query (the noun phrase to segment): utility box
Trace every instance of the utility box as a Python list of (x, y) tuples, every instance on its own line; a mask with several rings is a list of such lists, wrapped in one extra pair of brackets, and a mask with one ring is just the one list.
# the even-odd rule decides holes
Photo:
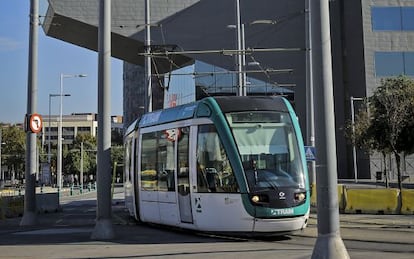
[(60, 210), (59, 199), (59, 195), (56, 191), (56, 193), (44, 193), (36, 194), (36, 205), (37, 211), (41, 213), (45, 213), (56, 212)]

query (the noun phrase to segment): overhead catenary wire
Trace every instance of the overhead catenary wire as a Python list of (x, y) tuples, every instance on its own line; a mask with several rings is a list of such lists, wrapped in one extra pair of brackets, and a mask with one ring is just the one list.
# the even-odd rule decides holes
[[(163, 76), (171, 74), (175, 76), (183, 76), (187, 75), (198, 76), (211, 76), (219, 74), (237, 74), (241, 72), (237, 71), (229, 70), (227, 71), (217, 71), (205, 72), (175, 73), (169, 73), (171, 72), (163, 73), (157, 73), (152, 75), (157, 76)], [(270, 73), (291, 73), (295, 70), (291, 69), (265, 69), (261, 70), (252, 70), (240, 71), (243, 73), (265, 73), (263, 72)]]
[(299, 51), (307, 51), (307, 48), (248, 48), (244, 50), (225, 49), (217, 50), (199, 50), (177, 51), (169, 51), (167, 50), (158, 52), (146, 53), (138, 53), (138, 55), (146, 56), (149, 55), (153, 56), (176, 55), (187, 55), (210, 54), (216, 54), (231, 55), (235, 55), (241, 53), (248, 55), (249, 54), (263, 52), (287, 52), (294, 51), (292, 52)]

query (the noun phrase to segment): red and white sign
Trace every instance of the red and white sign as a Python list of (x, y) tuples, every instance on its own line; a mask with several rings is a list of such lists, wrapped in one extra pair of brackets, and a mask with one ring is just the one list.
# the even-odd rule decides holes
[(42, 119), (41, 115), (35, 113), (30, 116), (29, 124), (30, 130), (34, 133), (39, 133), (42, 129)]
[(180, 130), (178, 129), (167, 129), (169, 130), (165, 130), (166, 139), (169, 141), (173, 142), (179, 139), (179, 138), (181, 134)]

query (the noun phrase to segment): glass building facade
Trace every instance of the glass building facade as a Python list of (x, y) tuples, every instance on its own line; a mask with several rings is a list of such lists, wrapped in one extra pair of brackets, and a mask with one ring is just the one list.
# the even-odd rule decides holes
[[(164, 108), (171, 107), (197, 100), (207, 96), (228, 95), (237, 95), (238, 89), (237, 72), (228, 70), (196, 60), (194, 63), (183, 68), (178, 69), (164, 76), (164, 87), (165, 91), (164, 100)], [(246, 87), (248, 95), (261, 95), (265, 96), (274, 95), (282, 95), (293, 102), (294, 91), (274, 84), (246, 76)]]

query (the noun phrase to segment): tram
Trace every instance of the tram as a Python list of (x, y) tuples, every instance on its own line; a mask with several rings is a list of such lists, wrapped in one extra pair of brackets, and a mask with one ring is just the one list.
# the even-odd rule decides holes
[(289, 102), (283, 97), (223, 96), (221, 97), (207, 97), (196, 102), (145, 114), (129, 126), (124, 138), (125, 152), (124, 174), (125, 204), (131, 216), (140, 221), (205, 232), (267, 234), (285, 234), (306, 228), (310, 209), (310, 194), (303, 142), (297, 118)]

